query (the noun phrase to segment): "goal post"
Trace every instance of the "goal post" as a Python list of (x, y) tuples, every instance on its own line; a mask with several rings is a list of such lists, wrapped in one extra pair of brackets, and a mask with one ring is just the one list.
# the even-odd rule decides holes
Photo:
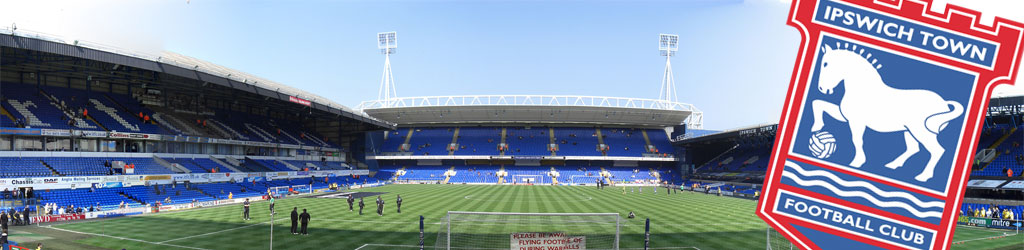
[(303, 185), (281, 186), (270, 187), (271, 195), (278, 198), (282, 198), (287, 196), (303, 194), (309, 194), (313, 192), (312, 185), (308, 184)]
[(618, 250), (622, 220), (618, 213), (514, 213), (492, 212), (468, 212), (450, 211), (442, 218), (435, 249), (545, 249)]
[[(551, 184), (551, 177), (546, 175), (512, 175), (512, 180), (517, 184), (524, 184), (528, 183), (533, 184)], [(508, 182), (510, 181), (506, 181), (506, 183)]]
[(789, 250), (798, 249), (787, 239), (782, 234), (771, 227), (768, 227), (766, 231), (766, 250)]

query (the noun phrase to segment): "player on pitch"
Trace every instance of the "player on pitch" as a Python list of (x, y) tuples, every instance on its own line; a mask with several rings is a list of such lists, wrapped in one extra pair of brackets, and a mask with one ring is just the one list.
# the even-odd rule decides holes
[(396, 201), (397, 209), (397, 213), (401, 213), (401, 209), (402, 199), (398, 194)]
[(349, 198), (348, 196), (347, 201), (350, 211), (353, 211), (354, 196), (353, 195), (349, 195)]
[(246, 220), (250, 220), (249, 212), (250, 210), (250, 204), (249, 199), (245, 199), (243, 203), (243, 219)]
[(381, 196), (379, 195), (377, 198), (377, 212), (379, 216), (383, 216), (383, 212), (384, 202)]
[(365, 204), (363, 198), (361, 197), (358, 204), (359, 208), (359, 215), (362, 215), (363, 213), (363, 209), (365, 206)]

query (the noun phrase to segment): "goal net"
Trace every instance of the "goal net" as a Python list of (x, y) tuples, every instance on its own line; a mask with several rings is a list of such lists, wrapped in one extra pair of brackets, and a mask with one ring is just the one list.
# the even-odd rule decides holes
[(280, 186), (270, 187), (270, 195), (278, 198), (282, 198), (287, 196), (303, 194), (309, 194), (313, 192), (312, 186), (307, 184), (307, 185)]
[(511, 213), (489, 212), (460, 212), (450, 211), (442, 220), (437, 239), (435, 249), (575, 249), (583, 250), (618, 249), (620, 228), (622, 222), (618, 213)]
[(766, 250), (790, 250), (799, 249), (792, 244), (787, 238), (780, 233), (774, 229), (768, 226), (767, 231), (767, 235)]
[(513, 175), (511, 180), (505, 182), (508, 183), (510, 182), (518, 184), (551, 184), (551, 177), (544, 175)]

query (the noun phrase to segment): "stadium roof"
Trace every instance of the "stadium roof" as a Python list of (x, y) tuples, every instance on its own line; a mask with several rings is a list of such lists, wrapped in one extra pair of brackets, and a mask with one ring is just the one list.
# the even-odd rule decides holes
[(364, 101), (357, 108), (374, 117), (402, 125), (488, 124), (521, 123), (526, 124), (573, 124), (665, 127), (686, 124), (693, 128), (701, 128), (703, 113), (691, 104), (648, 99), (587, 96), (520, 95), (482, 95), (478, 96), (442, 96), (393, 98), (389, 100)]
[[(99, 79), (107, 83), (136, 87), (147, 87), (160, 86), (177, 91), (192, 92), (210, 97), (229, 98), (265, 106), (266, 100), (275, 99), (280, 101), (296, 103), (295, 106), (277, 106), (273, 108), (297, 114), (304, 109), (311, 115), (313, 110), (325, 113), (316, 115), (323, 117), (330, 114), (343, 118), (366, 123), (375, 127), (360, 127), (353, 130), (368, 130), (394, 128), (394, 124), (371, 117), (365, 114), (348, 108), (330, 99), (280, 83), (257, 77), (253, 75), (219, 66), (200, 59), (165, 51), (160, 55), (145, 54), (104, 45), (75, 40), (71, 42), (58, 37), (42, 34), (0, 29), (0, 46), (18, 49), (7, 53), (15, 55), (4, 58), (4, 71), (26, 71), (30, 73), (57, 74), (76, 79)], [(225, 91), (207, 86), (216, 85), (234, 91)], [(39, 51), (44, 53), (33, 53), (24, 51)]]

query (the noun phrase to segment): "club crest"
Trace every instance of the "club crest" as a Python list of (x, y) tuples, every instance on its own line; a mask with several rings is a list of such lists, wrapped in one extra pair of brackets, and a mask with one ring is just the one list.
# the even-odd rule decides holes
[(757, 214), (797, 246), (807, 249), (836, 248), (862, 249), (869, 248), (942, 249), (949, 248), (976, 145), (992, 89), (998, 84), (1012, 83), (1020, 63), (1024, 30), (1021, 24), (998, 18), (992, 27), (977, 24), (978, 12), (952, 6), (940, 13), (928, 11), (930, 2), (919, 0), (798, 0), (793, 2), (789, 23), (801, 31), (803, 42), (789, 90), (762, 196), (757, 209)]

